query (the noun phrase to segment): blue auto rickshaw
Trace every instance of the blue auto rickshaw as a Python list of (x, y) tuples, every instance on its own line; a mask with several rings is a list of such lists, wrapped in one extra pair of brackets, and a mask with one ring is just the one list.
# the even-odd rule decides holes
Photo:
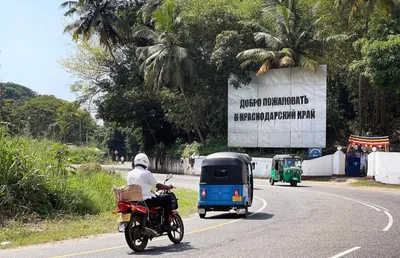
[(230, 152), (222, 152), (209, 155), (204, 159), (202, 163), (199, 190), (198, 213), (201, 218), (205, 218), (208, 211), (229, 211), (233, 209), (240, 215), (247, 218), (248, 212), (248, 207), (252, 206), (253, 198), (253, 172), (255, 165), (249, 155), (245, 154)]

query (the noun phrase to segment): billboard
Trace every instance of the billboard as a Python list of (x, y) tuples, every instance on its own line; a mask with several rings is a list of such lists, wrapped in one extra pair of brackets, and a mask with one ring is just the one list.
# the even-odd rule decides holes
[(316, 72), (298, 68), (273, 69), (260, 76), (251, 75), (252, 79), (251, 84), (235, 89), (229, 82), (228, 91), (228, 147), (237, 147), (284, 148), (290, 147), (297, 148), (326, 148), (326, 101), (327, 79), (327, 65), (320, 65)]

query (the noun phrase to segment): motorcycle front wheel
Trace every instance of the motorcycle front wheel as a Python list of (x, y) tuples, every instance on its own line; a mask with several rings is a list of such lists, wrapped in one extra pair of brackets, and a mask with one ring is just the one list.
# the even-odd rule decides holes
[(144, 235), (141, 234), (140, 231), (142, 227), (143, 219), (138, 216), (134, 216), (130, 221), (125, 229), (125, 238), (128, 245), (133, 251), (138, 252), (143, 251), (146, 247), (148, 243), (148, 236)]
[(183, 240), (184, 234), (184, 225), (182, 219), (179, 214), (172, 214), (172, 219), (170, 222), (171, 227), (171, 231), (168, 232), (168, 237), (174, 244), (178, 244)]

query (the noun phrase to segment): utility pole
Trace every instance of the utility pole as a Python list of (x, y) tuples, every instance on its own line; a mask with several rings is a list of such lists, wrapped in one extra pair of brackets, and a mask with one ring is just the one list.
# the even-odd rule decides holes
[(81, 122), (82, 122), (80, 118), (79, 123), (79, 135), (80, 139), (79, 137), (80, 141), (80, 147), (82, 144), (82, 130), (81, 126), (82, 128)]
[(2, 110), (3, 102), (3, 87), (0, 86), (0, 112)]
[(86, 147), (88, 147), (88, 131), (86, 128)]

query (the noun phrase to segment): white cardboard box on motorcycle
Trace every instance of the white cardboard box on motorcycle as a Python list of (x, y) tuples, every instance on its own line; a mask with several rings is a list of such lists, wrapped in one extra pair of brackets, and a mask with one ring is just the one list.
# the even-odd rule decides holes
[(116, 196), (116, 202), (124, 202), (122, 201), (130, 202), (141, 201), (143, 200), (142, 189), (140, 185), (133, 185), (129, 186), (125, 186), (117, 188), (115, 186), (113, 189)]

